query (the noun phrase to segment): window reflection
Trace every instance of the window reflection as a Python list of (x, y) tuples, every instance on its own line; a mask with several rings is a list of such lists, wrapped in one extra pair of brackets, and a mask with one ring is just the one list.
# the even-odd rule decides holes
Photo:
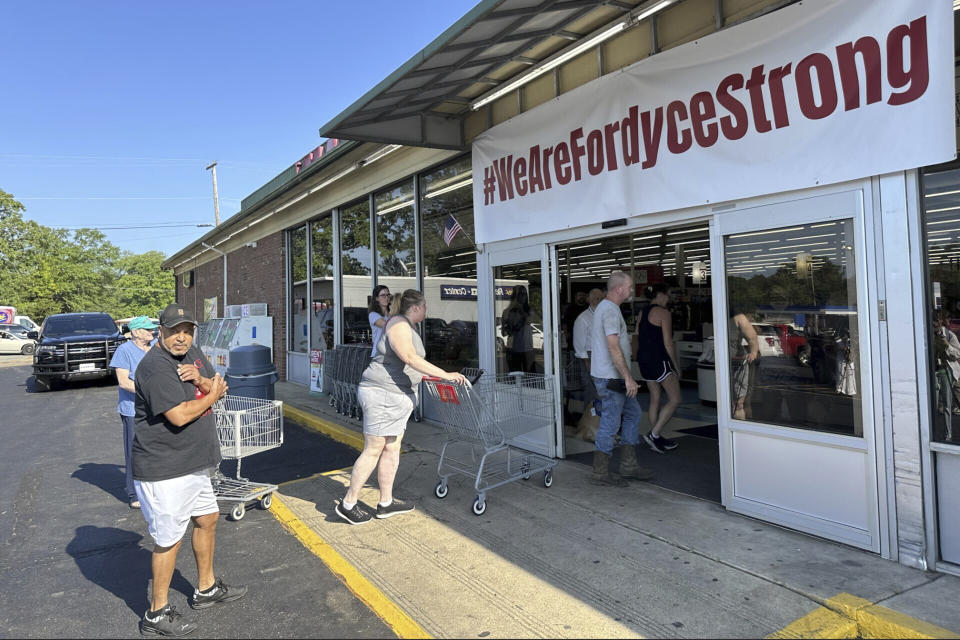
[(372, 256), (370, 240), (369, 200), (364, 200), (341, 210), (341, 264), (344, 343), (368, 343), (372, 339), (367, 314), (368, 302), (372, 292)]
[(932, 441), (960, 444), (960, 328), (960, 168), (924, 174), (922, 181), (924, 216), (923, 220), (926, 238), (928, 287), (929, 299), (931, 303), (930, 334), (933, 373), (932, 382), (934, 415)]
[(427, 300), (428, 315), (423, 324), (423, 338), (428, 360), (447, 370), (458, 370), (466, 366), (478, 367), (477, 326), (477, 273), (474, 234), (471, 162), (468, 156), (420, 176), (420, 205), (424, 282), (424, 294)]
[(333, 259), (333, 234), (332, 215), (328, 213), (310, 223), (311, 237), (312, 282), (311, 339), (311, 349), (325, 349), (332, 348), (334, 344), (333, 287), (334, 266)]
[(290, 272), (291, 276), (289, 332), (290, 343), (289, 347), (291, 351), (305, 353), (307, 349), (307, 238), (306, 225), (302, 225), (289, 232), (290, 250)]
[(858, 316), (852, 219), (727, 236), (724, 240), (728, 297), (727, 325), (730, 357), (731, 414), (735, 419), (853, 435), (862, 437)]
[(544, 373), (544, 333), (541, 315), (542, 309), (542, 274), (540, 261), (494, 267), (494, 316), (497, 374), (504, 374), (509, 372)]
[(416, 268), (414, 211), (414, 192), (412, 180), (392, 188), (375, 194), (377, 270), (377, 284), (389, 287), (391, 292), (398, 294), (393, 300), (399, 305), (400, 294), (406, 289), (417, 288)]

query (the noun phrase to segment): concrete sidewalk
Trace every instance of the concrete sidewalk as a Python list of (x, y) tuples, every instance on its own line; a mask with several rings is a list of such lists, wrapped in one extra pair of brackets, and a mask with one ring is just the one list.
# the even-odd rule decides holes
[[(960, 579), (906, 568), (875, 555), (733, 514), (716, 504), (640, 482), (624, 489), (590, 486), (588, 466), (562, 461), (555, 472), (552, 488), (543, 487), (542, 475), (490, 491), (485, 515), (476, 518), (469, 509), (476, 493), (468, 479), (452, 477), (446, 499), (433, 497), (442, 430), (428, 423), (409, 423), (395, 493), (416, 503), (415, 513), (354, 528), (340, 521), (332, 510), (349, 480), (349, 470), (288, 483), (281, 490), (280, 501), (307, 527), (363, 575), (426, 632), (436, 637), (905, 637), (959, 637), (948, 629), (960, 629)], [(291, 383), (276, 386), (291, 418), (356, 445), (361, 424), (333, 413), (325, 399)], [(368, 487), (361, 496), (366, 505), (376, 505), (378, 490)]]

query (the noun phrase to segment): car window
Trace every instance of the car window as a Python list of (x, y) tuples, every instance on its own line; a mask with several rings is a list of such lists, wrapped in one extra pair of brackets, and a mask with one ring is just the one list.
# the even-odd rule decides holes
[(70, 335), (113, 334), (118, 330), (110, 317), (105, 315), (96, 315), (94, 316), (57, 317), (48, 318), (44, 324), (43, 333), (44, 337), (59, 337)]

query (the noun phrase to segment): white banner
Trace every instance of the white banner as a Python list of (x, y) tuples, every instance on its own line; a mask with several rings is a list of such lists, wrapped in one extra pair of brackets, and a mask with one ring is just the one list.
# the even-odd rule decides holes
[(609, 74), (482, 133), (473, 143), (474, 201), (476, 240), (483, 243), (604, 221), (845, 181), (948, 161), (955, 157), (952, 0), (817, 0), (798, 4), (651, 57), (619, 72)]

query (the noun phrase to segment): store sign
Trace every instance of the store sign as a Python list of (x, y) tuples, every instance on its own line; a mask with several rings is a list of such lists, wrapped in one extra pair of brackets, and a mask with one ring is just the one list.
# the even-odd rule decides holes
[[(477, 286), (455, 285), (450, 285), (440, 284), (441, 300), (477, 300)], [(498, 299), (510, 299), (513, 294), (514, 286), (494, 286), (494, 296)]]
[(474, 201), (477, 242), (488, 242), (630, 216), (721, 202), (845, 181), (943, 162), (955, 158), (952, 3), (948, 0), (822, 0), (791, 5), (770, 14), (654, 56), (589, 83), (483, 133), (473, 142)]
[(331, 151), (339, 145), (339, 140), (332, 138), (327, 140), (322, 144), (307, 154), (297, 162), (295, 164), (296, 174), (298, 174), (312, 163), (320, 160), (323, 156)]

